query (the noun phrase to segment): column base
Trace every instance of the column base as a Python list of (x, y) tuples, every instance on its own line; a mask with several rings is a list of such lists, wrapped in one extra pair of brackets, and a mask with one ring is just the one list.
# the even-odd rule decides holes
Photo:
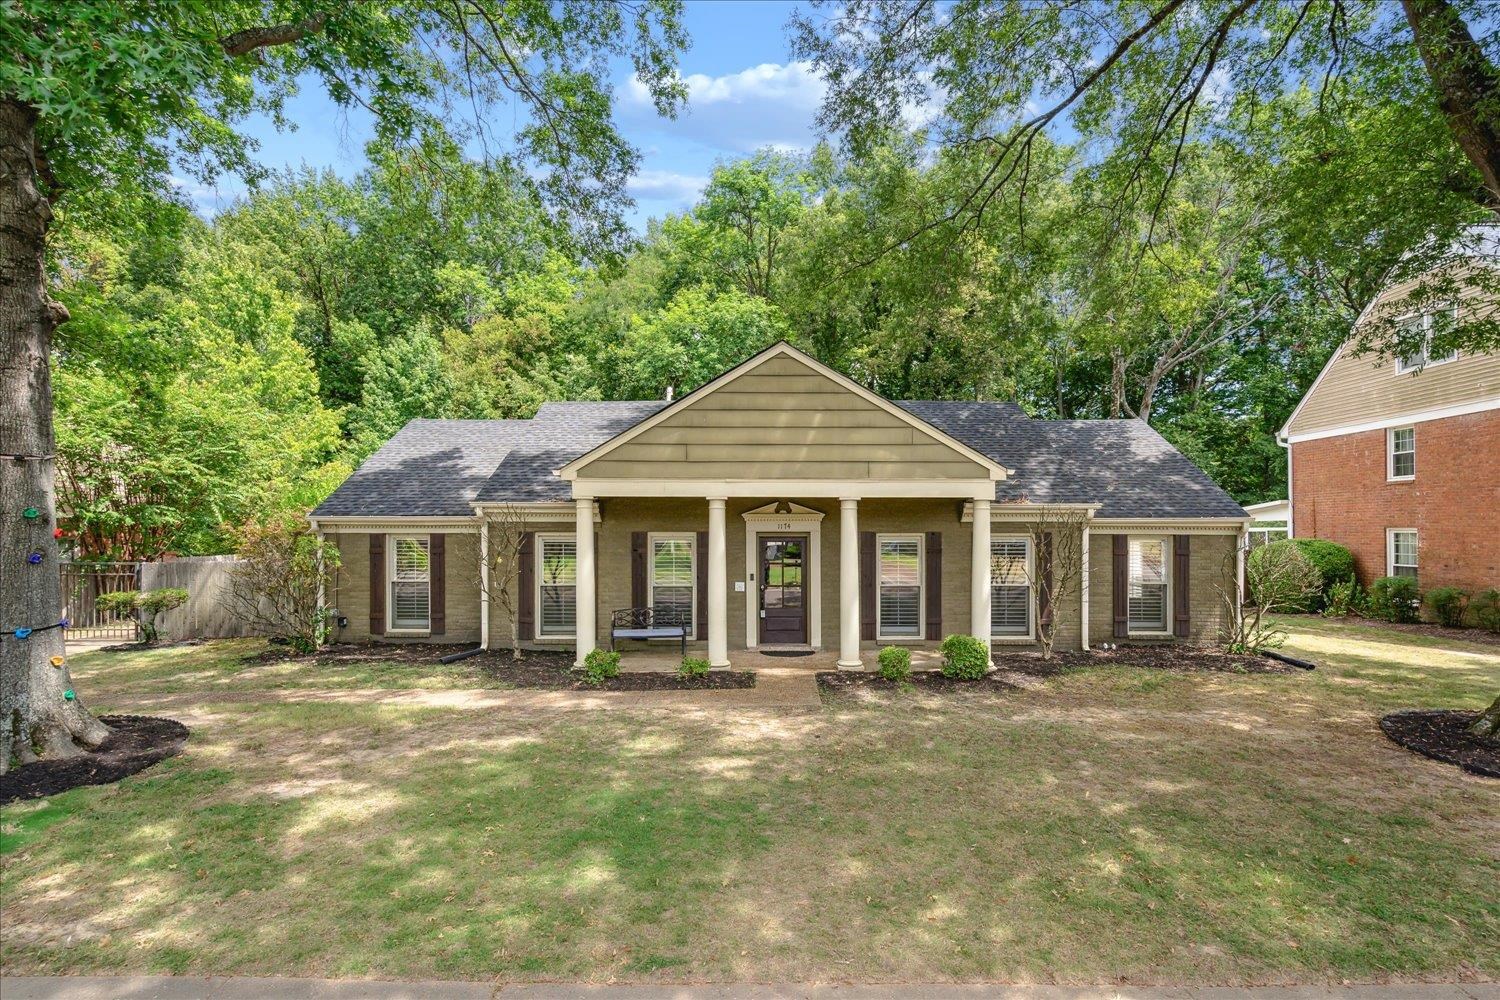
[(855, 660), (851, 662), (840, 659), (837, 663), (838, 670), (861, 671), (865, 668), (862, 660)]

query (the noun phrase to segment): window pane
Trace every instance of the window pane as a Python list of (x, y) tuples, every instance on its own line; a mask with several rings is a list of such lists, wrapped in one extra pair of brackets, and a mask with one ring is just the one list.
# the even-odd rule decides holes
[(991, 635), (1029, 635), (1032, 594), (1028, 572), (1030, 541), (1024, 538), (991, 538), (991, 553), (992, 592), (991, 597)]
[(1392, 533), (1392, 558), (1391, 575), (1396, 576), (1417, 577), (1418, 533), (1411, 531), (1397, 531)]
[(920, 542), (914, 538), (882, 539), (879, 544), (879, 610), (881, 635), (889, 636), (919, 637), (921, 633), (920, 612)]
[(568, 539), (543, 539), (540, 573), (540, 606), (539, 611), (540, 635), (571, 635), (575, 632), (576, 594), (576, 543)]
[(1397, 477), (1415, 475), (1415, 428), (1400, 428), (1391, 431), (1391, 475)]
[(679, 621), (687, 627), (692, 627), (693, 600), (696, 583), (693, 564), (695, 541), (688, 539), (654, 539), (652, 553), (652, 609), (666, 621)]
[(427, 581), (429, 567), (428, 540), (423, 538), (397, 537), (395, 541), (395, 568), (394, 579)]
[(1415, 454), (1411, 452), (1395, 452), (1392, 457), (1391, 473), (1393, 477), (1410, 477), (1415, 475)]
[[(1401, 356), (1398, 360), (1398, 371), (1405, 372), (1421, 367), (1425, 359), (1425, 349), (1419, 348), (1406, 355)], [(1404, 318), (1397, 321), (1401, 335), (1414, 334), (1422, 329), (1424, 324), (1423, 317), (1419, 315)]]
[(429, 588), (426, 581), (412, 582), (398, 580), (392, 583), (392, 627), (398, 629), (425, 629), (429, 627)]
[(1129, 629), (1137, 631), (1166, 631), (1167, 596), (1165, 543), (1159, 539), (1129, 539), (1129, 564), (1128, 613)]

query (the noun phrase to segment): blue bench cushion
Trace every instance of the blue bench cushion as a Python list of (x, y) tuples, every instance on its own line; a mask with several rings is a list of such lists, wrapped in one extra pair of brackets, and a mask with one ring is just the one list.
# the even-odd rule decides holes
[(680, 626), (664, 626), (649, 628), (618, 628), (613, 630), (612, 635), (617, 638), (640, 639), (663, 638), (678, 638), (684, 636), (685, 632), (684, 628)]

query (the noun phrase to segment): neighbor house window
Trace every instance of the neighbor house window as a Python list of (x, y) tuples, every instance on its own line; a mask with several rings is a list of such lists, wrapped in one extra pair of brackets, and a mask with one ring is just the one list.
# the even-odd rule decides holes
[(1162, 633), (1167, 631), (1168, 585), (1168, 563), (1167, 544), (1165, 538), (1131, 537), (1128, 544), (1128, 622), (1130, 632)]
[(1456, 348), (1441, 356), (1432, 356), (1431, 349), (1433, 337), (1457, 321), (1457, 311), (1454, 307), (1406, 317), (1396, 321), (1403, 333), (1414, 335), (1420, 332), (1422, 339), (1421, 347), (1409, 354), (1397, 358), (1397, 374), (1405, 374), (1432, 365), (1455, 360), (1458, 355)]
[(536, 575), (538, 586), (537, 603), (540, 635), (544, 637), (573, 637), (575, 633), (577, 565), (576, 543), (572, 536), (540, 536), (537, 549), (538, 567)]
[(1388, 479), (1393, 481), (1414, 479), (1415, 473), (1415, 427), (1392, 428), (1388, 434)]
[(426, 631), (430, 626), (430, 573), (429, 538), (425, 536), (395, 536), (388, 548), (390, 555), (390, 630)]
[(680, 621), (689, 631), (693, 628), (695, 608), (696, 580), (694, 558), (696, 543), (695, 535), (677, 536), (652, 536), (650, 570), (651, 606), (656, 616), (670, 616), (667, 620)]
[(921, 638), (921, 621), (922, 537), (914, 536), (878, 536), (878, 579), (879, 587), (877, 633), (881, 638)]
[(1029, 637), (1031, 633), (1032, 584), (1031, 579), (1031, 542), (1028, 537), (1014, 536), (1000, 536), (991, 538), (991, 632), (993, 636)]
[(1388, 576), (1395, 576), (1416, 578), (1418, 574), (1417, 564), (1418, 556), (1418, 532), (1414, 529), (1389, 529), (1388, 534)]

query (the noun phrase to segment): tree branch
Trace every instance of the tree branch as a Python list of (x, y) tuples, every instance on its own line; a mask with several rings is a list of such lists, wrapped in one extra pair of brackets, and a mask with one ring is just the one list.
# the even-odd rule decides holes
[(263, 48), (288, 44), (321, 32), (326, 25), (328, 17), (327, 12), (319, 12), (300, 21), (281, 24), (249, 28), (234, 32), (219, 39), (219, 44), (227, 55), (233, 58), (244, 56)]

